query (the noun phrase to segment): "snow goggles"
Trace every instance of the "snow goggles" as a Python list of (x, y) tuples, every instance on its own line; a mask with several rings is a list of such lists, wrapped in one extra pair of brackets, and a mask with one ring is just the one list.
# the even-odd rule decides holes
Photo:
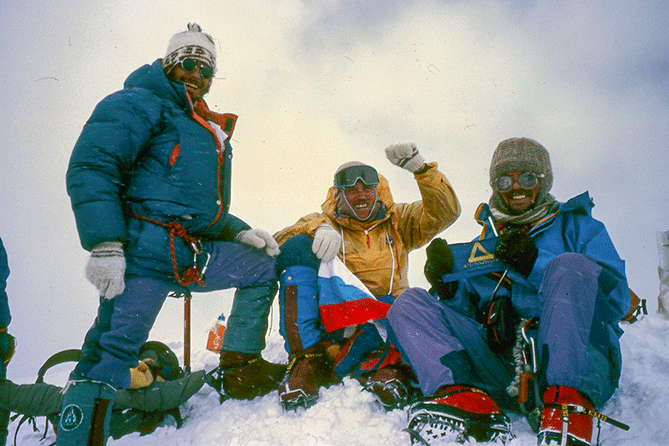
[(367, 186), (375, 186), (379, 184), (379, 179), (377, 171), (373, 167), (365, 165), (357, 165), (348, 167), (336, 173), (334, 179), (334, 186), (337, 188), (347, 188), (352, 187), (359, 181), (360, 181)]
[(504, 193), (510, 191), (516, 181), (522, 189), (533, 189), (538, 183), (539, 179), (544, 178), (545, 174), (537, 174), (530, 172), (526, 172), (521, 174), (520, 174), (516, 180), (511, 176), (504, 175), (497, 178), (492, 185), (497, 192)]
[(192, 72), (199, 67), (200, 71), (200, 75), (205, 79), (210, 79), (214, 74), (214, 68), (202, 62), (192, 58), (185, 58), (179, 62), (182, 69), (187, 72)]

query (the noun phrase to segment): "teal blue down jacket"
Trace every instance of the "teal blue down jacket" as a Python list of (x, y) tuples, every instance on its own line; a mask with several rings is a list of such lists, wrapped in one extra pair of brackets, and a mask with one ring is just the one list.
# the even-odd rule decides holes
[[(211, 112), (202, 99), (193, 106), (182, 84), (168, 80), (158, 59), (150, 65), (141, 66), (126, 79), (123, 89), (108, 96), (99, 103), (82, 130), (71, 156), (67, 173), (67, 190), (70, 197), (82, 246), (88, 250), (105, 241), (123, 241), (129, 275), (167, 277), (174, 276), (168, 231), (160, 225), (137, 218), (141, 216), (161, 223), (178, 222), (191, 234), (200, 238), (232, 241), (240, 231), (251, 227), (229, 213), (232, 148), (229, 142), (238, 116)], [(180, 271), (193, 265), (193, 252), (183, 239), (175, 237), (175, 258)], [(210, 122), (218, 124), (225, 135), (219, 138)]]

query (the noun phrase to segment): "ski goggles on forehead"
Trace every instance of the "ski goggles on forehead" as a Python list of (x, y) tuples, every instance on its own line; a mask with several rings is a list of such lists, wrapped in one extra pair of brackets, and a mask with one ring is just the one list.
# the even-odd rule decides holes
[(185, 58), (178, 63), (184, 71), (188, 72), (192, 72), (199, 67), (200, 71), (200, 75), (205, 79), (210, 79), (214, 74), (214, 69), (209, 65), (205, 63), (195, 59), (191, 58)]
[(521, 174), (520, 174), (516, 180), (511, 176), (507, 175), (501, 176), (494, 180), (492, 185), (496, 191), (503, 193), (510, 191), (516, 181), (522, 189), (532, 189), (538, 184), (539, 180), (546, 176), (543, 174), (537, 174), (530, 172), (526, 172)]
[(359, 181), (360, 181), (367, 186), (374, 186), (379, 184), (379, 179), (377, 171), (373, 167), (364, 165), (352, 166), (346, 168), (335, 174), (334, 181), (334, 186), (337, 188), (345, 188), (352, 187)]

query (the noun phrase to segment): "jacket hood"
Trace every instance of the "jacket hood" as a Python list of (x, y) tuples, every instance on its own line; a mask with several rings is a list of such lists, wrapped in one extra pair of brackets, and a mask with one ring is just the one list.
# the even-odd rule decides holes
[[(328, 191), (326, 199), (322, 205), (321, 208), (324, 214), (329, 218), (337, 221), (344, 226), (359, 225), (363, 227), (368, 227), (376, 224), (380, 220), (373, 220), (366, 222), (361, 222), (355, 219), (347, 217), (338, 217), (335, 215), (336, 207), (336, 203), (335, 196), (336, 188), (332, 185)], [(383, 175), (379, 174), (379, 183), (377, 187), (378, 197), (379, 201), (384, 204), (387, 211), (387, 215), (392, 212), (394, 205), (393, 199), (387, 179)]]
[(142, 66), (129, 75), (124, 83), (124, 88), (128, 89), (135, 88), (143, 88), (149, 90), (157, 96), (163, 99), (169, 100), (183, 106), (187, 106), (189, 103), (187, 96), (185, 87), (178, 83), (170, 81), (165, 75), (162, 68), (161, 59), (158, 59), (151, 64)]

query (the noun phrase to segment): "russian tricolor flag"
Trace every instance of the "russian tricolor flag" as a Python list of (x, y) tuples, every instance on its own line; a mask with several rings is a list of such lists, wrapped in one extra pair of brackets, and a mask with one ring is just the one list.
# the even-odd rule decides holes
[(339, 258), (335, 258), (329, 262), (322, 262), (318, 271), (319, 301), (321, 320), (327, 332), (331, 332), (342, 328), (354, 326), (375, 320), (385, 318), (391, 305), (377, 299), (356, 276), (351, 273)]

